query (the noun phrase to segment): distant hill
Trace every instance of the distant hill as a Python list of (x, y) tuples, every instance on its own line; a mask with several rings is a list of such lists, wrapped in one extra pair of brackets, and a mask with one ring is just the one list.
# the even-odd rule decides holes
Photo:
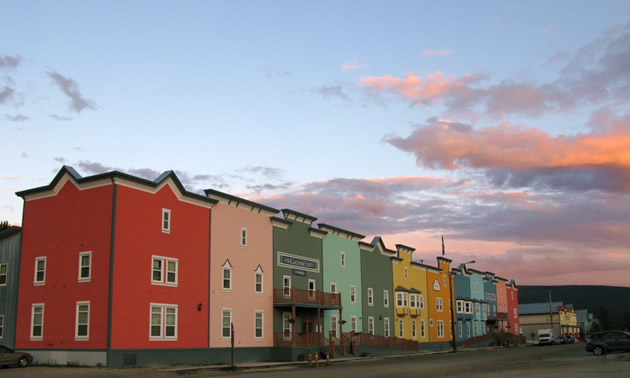
[(548, 290), (552, 291), (552, 301), (561, 301), (565, 304), (572, 304), (576, 310), (586, 309), (596, 317), (599, 315), (600, 307), (612, 307), (619, 313), (630, 312), (630, 287), (602, 286), (573, 285), (565, 286), (524, 286), (518, 286), (518, 297), (519, 303), (531, 303), (548, 302)]

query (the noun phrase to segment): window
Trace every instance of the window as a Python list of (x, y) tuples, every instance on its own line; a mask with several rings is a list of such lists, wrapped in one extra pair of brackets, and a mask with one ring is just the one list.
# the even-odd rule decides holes
[(387, 317), (385, 317), (384, 320), (384, 336), (386, 337), (390, 337), (390, 319)]
[(421, 321), (421, 337), (424, 338), (425, 338), (426, 333), (425, 330), (426, 332), (425, 325), (425, 321), (423, 318)]
[(232, 277), (231, 273), (232, 271), (232, 267), (228, 259), (226, 261), (223, 266), (222, 283), (222, 287), (224, 291), (231, 291), (232, 289)]
[(477, 322), (473, 322), (473, 337), (477, 336), (478, 335)]
[(257, 269), (255, 272), (255, 293), (258, 294), (262, 294), (263, 292), (263, 273), (262, 269), (259, 265)]
[(255, 338), (259, 339), (263, 338), (263, 316), (264, 316), (262, 311), (256, 311), (255, 314)]
[(442, 298), (438, 298), (440, 297), (436, 298), (436, 308), (438, 312), (443, 312), (443, 302)]
[(242, 227), (241, 229), (240, 236), (240, 243), (241, 247), (247, 247), (247, 228)]
[(409, 297), (409, 307), (412, 309), (416, 308), (417, 305), (416, 296), (415, 294), (410, 294)]
[(388, 290), (384, 290), (384, 297), (383, 295), (384, 301), (384, 307), (388, 308), (389, 306), (389, 292)]
[(150, 340), (177, 340), (177, 312), (178, 306), (171, 304), (156, 304), (152, 303), (150, 306), (151, 319), (150, 317)]
[(291, 296), (291, 277), (289, 276), (283, 276), (283, 293), (285, 297), (287, 297)]
[(470, 338), (471, 336), (471, 327), (470, 320), (469, 320), (466, 322), (467, 326), (467, 337)]
[(291, 317), (291, 313), (287, 312), (283, 312), (283, 338), (286, 339), (290, 339), (292, 336), (292, 328)]
[(470, 302), (466, 301), (465, 303), (464, 301), (465, 309), (464, 313), (469, 314), (473, 313), (472, 312), (472, 302)]
[(43, 340), (44, 313), (44, 304), (33, 304), (32, 306), (31, 327), (31, 331), (30, 340), (36, 341)]
[(432, 327), (434, 326), (434, 322), (433, 319), (429, 319), (429, 326)]
[(309, 296), (313, 296), (316, 290), (316, 281), (313, 279), (309, 279), (308, 282), (308, 288)]
[(445, 276), (443, 276), (443, 285), (446, 289), (447, 285), (447, 277)]
[(480, 303), (477, 302), (475, 305), (477, 306), (475, 306), (476, 308), (476, 314), (480, 315)]
[(345, 258), (345, 252), (341, 251), (340, 254), (340, 265), (342, 268), (345, 267), (346, 263)]
[(46, 259), (46, 257), (37, 257), (35, 260), (35, 271), (34, 284), (37, 285), (41, 285), (45, 284)]
[(398, 308), (404, 307), (404, 301), (403, 297), (405, 296), (405, 293), (400, 292), (396, 292), (396, 307), (400, 307)]
[(517, 309), (515, 308), (513, 308), (513, 317), (516, 318), (517, 318)]
[(458, 300), (456, 301), (457, 313), (462, 313), (463, 311), (463, 302), (462, 300)]
[(439, 338), (443, 338), (444, 336), (444, 321), (442, 320), (438, 320), (437, 323), (437, 335)]
[(338, 337), (338, 320), (337, 315), (331, 315), (330, 317), (331, 325), (332, 337)]
[(169, 258), (160, 256), (152, 256), (152, 276), (151, 280), (152, 284), (171, 286), (177, 286), (177, 272), (178, 260), (173, 258)]
[(416, 319), (412, 320), (412, 338), (415, 339), (417, 338), (416, 327), (416, 320), (414, 320)]
[(350, 302), (354, 304), (355, 302), (356, 304), (356, 286), (350, 286)]
[(4, 321), (4, 315), (0, 315), (0, 339), (4, 338), (3, 337)]
[(418, 300), (419, 298), (419, 307), (421, 310), (424, 309), (424, 299), (423, 295), (419, 295)]
[(357, 332), (357, 317), (355, 316), (351, 316), (351, 322), (350, 320), (351, 327), (351, 331), (353, 332)]
[(222, 309), (222, 338), (224, 339), (228, 338), (227, 339), (231, 338), (232, 313), (232, 309)]
[(90, 251), (84, 252), (79, 253), (79, 263), (78, 282), (89, 282), (91, 278), (91, 257), (92, 253)]
[(404, 338), (404, 322), (401, 318), (400, 320), (399, 318), (398, 323), (399, 338)]
[(458, 326), (458, 332), (459, 338), (462, 338), (463, 337), (463, 333), (462, 322), (461, 320), (457, 322)]
[(479, 283), (476, 283), (476, 292), (478, 295), (480, 291), (480, 287)]
[(336, 283), (332, 282), (330, 284), (330, 292), (333, 293), (337, 293), (337, 287)]
[(369, 318), (368, 316), (368, 332), (369, 334), (374, 335), (374, 317), (370, 316)]
[(169, 209), (162, 209), (162, 232), (165, 233), (170, 233), (171, 227), (171, 210)]
[(89, 300), (84, 302), (76, 302), (76, 323), (75, 340), (89, 340), (89, 314), (90, 304)]
[(407, 280), (408, 278), (408, 268), (406, 267), (404, 267), (404, 279)]
[(2, 263), (4, 264), (0, 264), (0, 286), (5, 286), (7, 283), (8, 268), (8, 264), (6, 263)]
[(514, 300), (514, 291), (511, 291), (511, 299)]
[(368, 306), (373, 306), (373, 290), (372, 288), (368, 288), (367, 290), (368, 298)]

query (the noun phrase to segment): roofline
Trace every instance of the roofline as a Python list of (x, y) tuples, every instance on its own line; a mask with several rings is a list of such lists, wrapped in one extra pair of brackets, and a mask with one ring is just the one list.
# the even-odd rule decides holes
[(293, 214), (306, 219), (310, 220), (311, 222), (315, 222), (318, 218), (307, 214), (296, 211), (291, 209), (285, 208), (286, 209), (281, 209), (282, 212), (285, 217), (286, 217), (287, 214)]
[(264, 205), (239, 197), (223, 192), (213, 189), (205, 189), (204, 192), (209, 198), (211, 194), (212, 195), (228, 200), (229, 202), (234, 201), (238, 203), (242, 203), (263, 210), (276, 214), (280, 212), (280, 210)]
[(350, 231), (340, 228), (328, 224), (322, 223), (318, 223), (318, 227), (321, 229), (329, 228), (331, 230), (335, 232), (341, 233), (345, 233), (352, 237), (353, 238), (364, 239), (366, 235), (363, 235)]

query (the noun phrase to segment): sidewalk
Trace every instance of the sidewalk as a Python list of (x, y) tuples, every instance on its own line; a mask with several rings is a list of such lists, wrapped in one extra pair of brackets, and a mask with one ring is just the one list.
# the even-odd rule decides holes
[[(330, 359), (330, 364), (335, 363), (358, 362), (370, 360), (411, 357), (422, 355), (427, 355), (448, 353), (452, 353), (452, 350), (420, 351), (415, 353), (393, 355), (361, 357), (345, 357)], [(308, 361), (286, 361), (284, 362), (256, 362), (235, 364), (235, 369), (271, 369), (281, 367), (290, 366), (307, 365)], [(230, 368), (231, 364), (221, 364), (219, 365), (210, 365), (162, 368), (157, 370), (161, 371), (182, 373), (204, 370), (226, 370)], [(477, 351), (484, 350), (509, 348), (510, 347), (491, 346), (493, 347), (469, 348), (458, 348), (457, 353)], [(326, 360), (319, 360), (320, 365), (327, 365)], [(315, 366), (315, 359), (311, 362)]]

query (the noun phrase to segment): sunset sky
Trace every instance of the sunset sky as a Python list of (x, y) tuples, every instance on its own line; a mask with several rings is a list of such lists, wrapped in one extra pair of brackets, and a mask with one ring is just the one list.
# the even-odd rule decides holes
[(14, 192), (48, 184), (64, 163), (86, 176), (116, 169), (151, 180), (172, 168), (190, 192), (213, 188), (279, 208), (289, 208), (318, 217), (319, 221), (372, 237), (380, 234), (390, 249), (398, 243), (417, 248), (413, 258), (433, 264), (441, 251), (441, 234), (446, 240), (446, 256), (456, 264), (475, 259), (471, 268), (494, 272), (521, 285), (565, 284), (630, 285), (630, 1), (309, 1), (0, 1), (0, 146), (4, 160), (0, 170), (0, 220), (22, 224), (22, 201)]

